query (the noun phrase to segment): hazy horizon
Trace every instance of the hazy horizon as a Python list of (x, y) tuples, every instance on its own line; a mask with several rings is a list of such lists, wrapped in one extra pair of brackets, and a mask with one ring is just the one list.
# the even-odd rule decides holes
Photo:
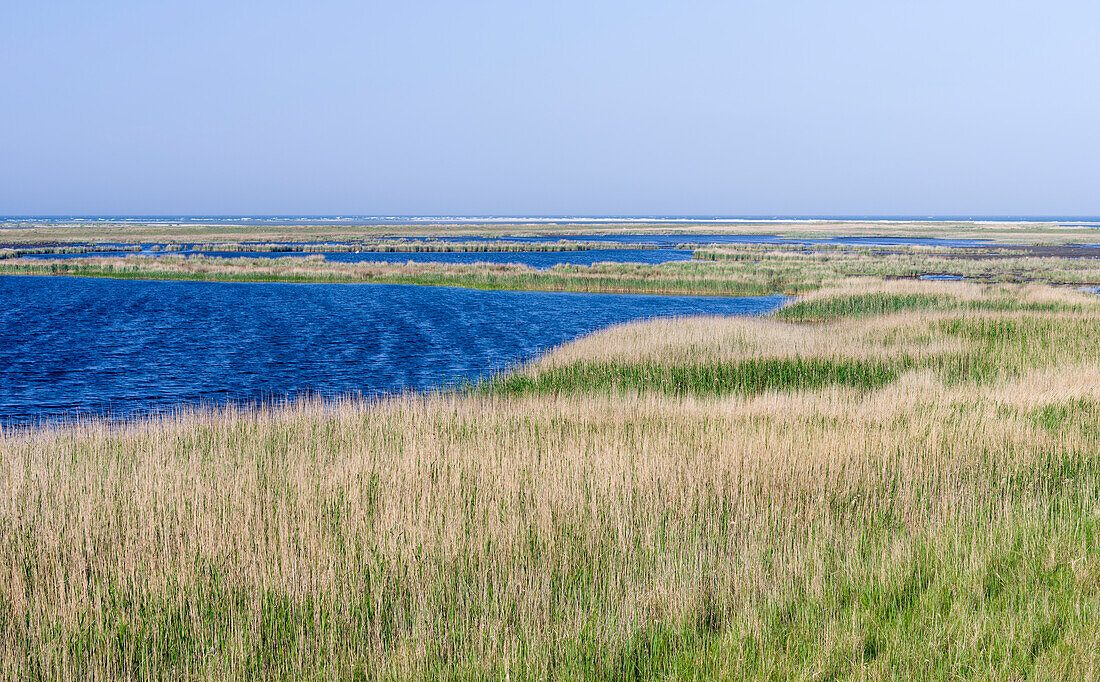
[(395, 222), (400, 221), (525, 221), (544, 222), (568, 220), (582, 222), (647, 222), (679, 221), (684, 222), (771, 222), (794, 221), (868, 221), (891, 222), (914, 221), (947, 222), (1026, 222), (1031, 221), (1100, 222), (1100, 215), (985, 215), (963, 214), (958, 215), (882, 214), (769, 214), (747, 215), (655, 214), (401, 214), (305, 214), (289, 213), (211, 214), (191, 213), (185, 214), (64, 214), (29, 213), (25, 214), (0, 214), (0, 220), (12, 221), (21, 219), (70, 221), (75, 220), (173, 220), (177, 219), (209, 221), (226, 220), (317, 220), (340, 221), (371, 220)]
[(7, 4), (0, 12), (0, 71), (5, 99), (0, 115), (0, 216), (679, 216), (780, 217), (861, 216), (1084, 217), (1100, 215), (1098, 91), (1090, 85), (1100, 64), (1100, 7), (1083, 2), (887, 5), (880, 3), (564, 3), (518, 7), (504, 2), (368, 4), (325, 0), (310, 5), (109, 1), (93, 4), (64, 1)]

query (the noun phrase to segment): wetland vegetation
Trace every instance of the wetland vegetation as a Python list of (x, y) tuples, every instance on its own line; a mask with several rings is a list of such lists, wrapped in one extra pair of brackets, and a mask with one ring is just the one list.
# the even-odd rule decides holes
[(170, 255), (113, 257), (21, 258), (0, 259), (0, 274), (24, 274), (219, 281), (359, 282), (440, 285), (495, 290), (512, 290), (709, 295), (760, 295), (774, 293), (798, 294), (860, 276), (909, 279), (927, 276), (950, 276), (985, 282), (1041, 282), (1059, 285), (1100, 286), (1100, 248), (1082, 247), (1052, 251), (1001, 248), (957, 248), (918, 246), (782, 245), (748, 245), (696, 246), (693, 260), (654, 264), (630, 263), (561, 264), (544, 270), (518, 264), (408, 262), (404, 263), (327, 261), (321, 255), (257, 259), (253, 258)]
[(320, 255), (271, 259), (164, 256), (150, 256), (69, 258), (64, 260), (16, 259), (0, 262), (0, 274), (59, 275), (137, 279), (184, 280), (234, 282), (348, 282), (451, 286), (490, 290), (506, 290), (699, 295), (767, 295), (776, 291), (774, 283), (753, 275), (744, 268), (688, 262), (651, 265), (632, 263), (597, 263), (590, 266), (564, 264), (541, 270), (527, 265), (478, 263), (468, 264), (414, 262), (401, 263), (365, 262), (350, 263), (327, 261)]
[(681, 318), (620, 325), (565, 345), (521, 368), (463, 391), (371, 401), (303, 402), (280, 409), (191, 412), (123, 423), (89, 422), (0, 433), (0, 560), (4, 672), (10, 677), (233, 677), (431, 679), (530, 679), (1095, 678), (1100, 635), (1100, 299), (1043, 285), (866, 280), (816, 290), (771, 318)]
[[(519, 265), (336, 263), (315, 256), (275, 259), (146, 256), (3, 260), (0, 273), (229, 281), (382, 282), (504, 289), (745, 295), (780, 291), (799, 296), (772, 316), (667, 318), (614, 326), (554, 349), (531, 362), (452, 391), (376, 399), (308, 400), (269, 409), (179, 410), (163, 417), (110, 422), (96, 419), (0, 430), (0, 671), (8, 678), (565, 679), (1095, 679), (1100, 673), (1100, 297), (1074, 289), (1100, 283), (1100, 261), (1081, 250), (814, 245), (696, 245), (695, 261), (652, 265), (608, 263), (537, 270)], [(960, 275), (970, 282), (921, 281), (927, 275)]]

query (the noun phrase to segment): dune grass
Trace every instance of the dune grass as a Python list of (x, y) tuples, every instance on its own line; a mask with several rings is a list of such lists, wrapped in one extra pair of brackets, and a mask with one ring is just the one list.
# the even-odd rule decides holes
[[(820, 308), (790, 307), (787, 319), (685, 318), (621, 325), (568, 344), (478, 390), (373, 401), (305, 402), (276, 409), (193, 412), (124, 423), (88, 422), (0, 431), (0, 674), (8, 678), (520, 679), (1096, 679), (1100, 666), (1100, 301), (1087, 295), (1040, 286), (859, 280), (809, 296)], [(975, 374), (947, 372), (958, 357), (974, 358), (994, 371)], [(877, 307), (836, 303), (857, 295), (902, 301)]]

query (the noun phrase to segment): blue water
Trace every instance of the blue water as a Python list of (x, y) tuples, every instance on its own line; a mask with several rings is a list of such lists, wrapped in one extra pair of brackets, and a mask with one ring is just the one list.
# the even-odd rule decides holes
[(701, 314), (762, 314), (777, 308), (783, 297), (732, 298), (476, 291), (452, 288), (397, 285), (169, 282), (44, 277), (0, 276), (0, 423), (14, 424), (86, 414), (121, 417), (185, 405), (261, 402), (305, 395), (374, 394), (445, 387), (534, 357), (538, 352), (608, 325), (657, 316)]

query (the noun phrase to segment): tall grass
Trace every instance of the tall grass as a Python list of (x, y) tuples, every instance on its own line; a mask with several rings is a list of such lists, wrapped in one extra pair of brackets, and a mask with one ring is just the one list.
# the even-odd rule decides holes
[(114, 244), (110, 245), (96, 244), (83, 244), (85, 245), (62, 246), (40, 246), (0, 247), (0, 259), (20, 258), (29, 255), (49, 255), (94, 253), (107, 251), (114, 252), (133, 252), (142, 250), (140, 245), (134, 245)]
[(489, 380), (481, 389), (504, 394), (545, 393), (587, 393), (632, 390), (656, 390), (678, 395), (754, 394), (777, 389), (793, 390), (814, 388), (825, 385), (841, 385), (867, 389), (879, 387), (896, 379), (901, 368), (908, 363), (908, 357), (896, 363), (818, 358), (753, 358), (734, 362), (697, 361), (683, 364), (659, 362), (637, 363), (614, 363), (582, 362), (556, 367), (537, 373), (507, 373)]
[[(631, 381), (629, 390), (533, 390), (400, 397), (381, 401), (306, 402), (274, 410), (194, 412), (130, 423), (85, 422), (0, 432), (0, 669), (7, 678), (580, 679), (1096, 679), (1100, 670), (1100, 374), (1096, 300), (1049, 288), (861, 281), (814, 297), (923, 294), (970, 302), (967, 306), (839, 317), (812, 323), (714, 318), (661, 320), (612, 328), (561, 348), (516, 373), (534, 382), (587, 361), (600, 368), (577, 386), (632, 366), (718, 368), (736, 385), (738, 370), (771, 383), (744, 391), (669, 390), (659, 382)], [(943, 379), (932, 362), (949, 354), (975, 355), (999, 369), (989, 376)], [(890, 367), (890, 375), (849, 382), (840, 367)], [(1011, 292), (1021, 306), (1010, 311), (997, 302)], [(1062, 309), (1027, 309), (1045, 301)]]
[[(722, 264), (734, 263), (743, 268), (765, 272), (783, 288), (787, 283), (822, 284), (859, 276), (873, 276), (881, 278), (916, 278), (922, 276), (955, 276), (988, 282), (1040, 282), (1056, 284), (1081, 284), (1100, 283), (1100, 258), (1047, 256), (1040, 257), (1017, 251), (1006, 251), (992, 244), (982, 248), (954, 248), (919, 246), (866, 247), (782, 245), (708, 246), (693, 251), (695, 259)], [(1078, 256), (1093, 252), (1085, 249), (1073, 253)]]

